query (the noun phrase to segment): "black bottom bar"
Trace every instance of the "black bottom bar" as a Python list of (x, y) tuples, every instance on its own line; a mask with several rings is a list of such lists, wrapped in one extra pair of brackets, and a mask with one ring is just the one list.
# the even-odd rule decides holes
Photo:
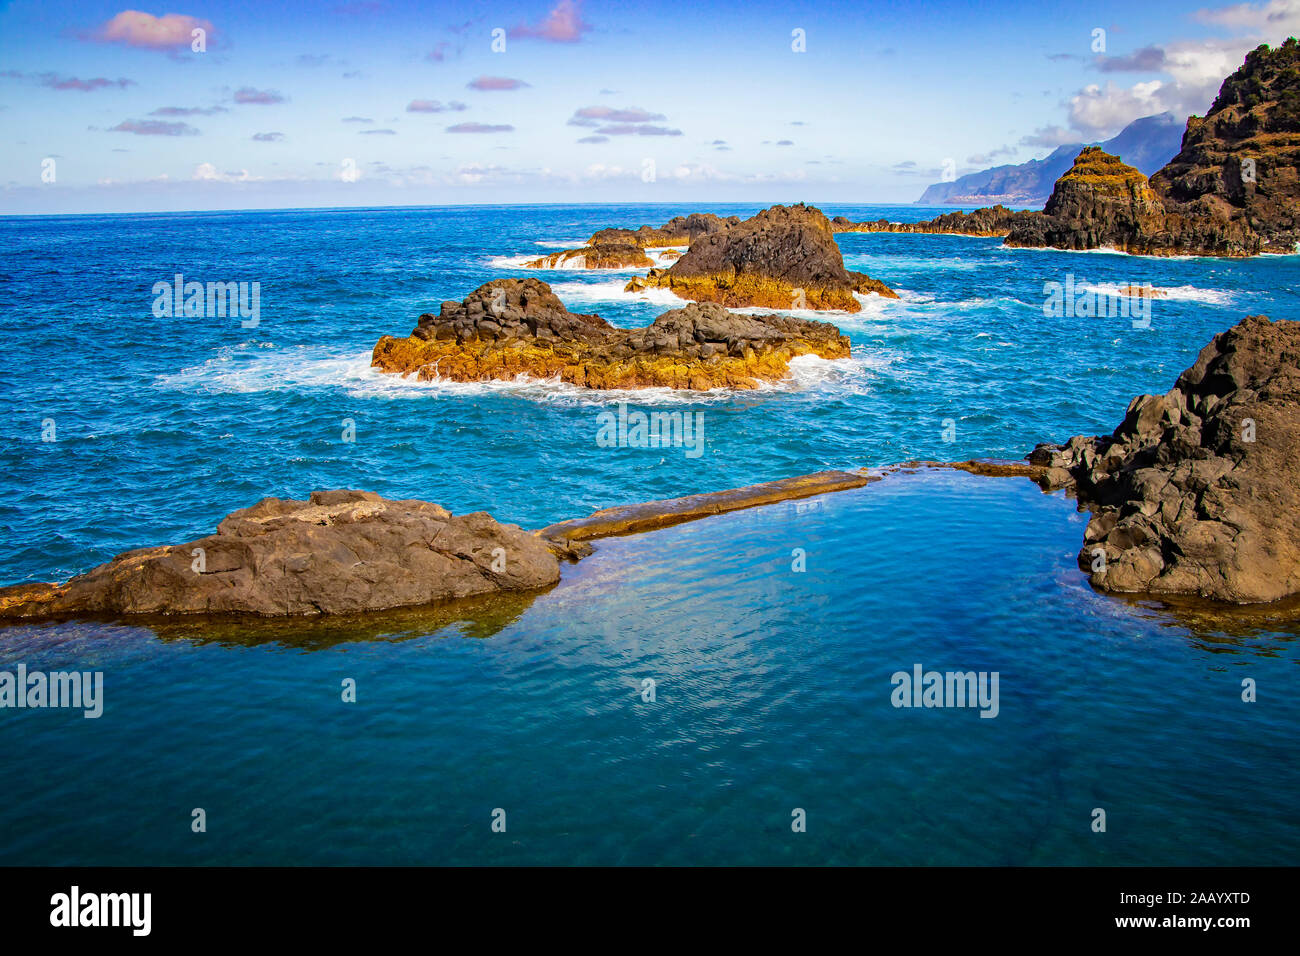
[(0, 919), (7, 942), (36, 937), (42, 942), (75, 936), (79, 944), (138, 939), (208, 943), (284, 937), (336, 945), (351, 939), (375, 941), (392, 933), (465, 930), (496, 942), (503, 933), (529, 934), (561, 928), (569, 938), (596, 933), (611, 920), (623, 923), (628, 940), (670, 940), (662, 933), (676, 925), (700, 920), (731, 938), (765, 934), (779, 924), (814, 938), (840, 923), (858, 936), (902, 932), (929, 943), (948, 938), (972, 941), (1106, 938), (1183, 941), (1194, 936), (1229, 944), (1258, 931), (1283, 932), (1294, 914), (1295, 869), (1070, 869), (612, 870), (283, 868), (279, 869), (23, 869), (0, 869)]

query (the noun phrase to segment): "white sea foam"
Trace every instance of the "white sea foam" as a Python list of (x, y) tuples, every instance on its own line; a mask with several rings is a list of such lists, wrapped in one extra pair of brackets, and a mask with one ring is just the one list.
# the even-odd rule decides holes
[[(1192, 301), (1215, 305), (1231, 305), (1234, 300), (1234, 295), (1228, 291), (1213, 289), (1202, 289), (1187, 285), (1167, 287), (1152, 286), (1152, 290), (1156, 294), (1152, 299), (1153, 304), (1163, 300)], [(1121, 297), (1123, 286), (1113, 283), (1078, 283), (1075, 289), (1082, 289), (1100, 295), (1111, 297)]]
[(832, 393), (838, 395), (867, 393), (878, 373), (893, 363), (894, 357), (879, 354), (869, 355), (860, 349), (855, 349), (851, 357), (843, 359), (826, 359), (813, 355), (798, 356), (790, 361), (790, 376), (782, 382), (765, 384), (762, 389), (767, 391)]
[(582, 304), (609, 302), (619, 302), (624, 303), (643, 302), (675, 308), (684, 306), (687, 302), (666, 289), (652, 288), (637, 292), (628, 292), (623, 289), (628, 281), (623, 278), (597, 282), (580, 282), (568, 281), (550, 283), (552, 291), (568, 305), (575, 303)]
[[(645, 250), (647, 257), (651, 260), (652, 266), (628, 266), (593, 268), (588, 268), (585, 257), (573, 257), (548, 266), (530, 266), (529, 264), (543, 257), (536, 254), (488, 257), (487, 264), (494, 268), (513, 269), (527, 269), (534, 268), (544, 271), (582, 271), (598, 273), (639, 273), (651, 267), (661, 267), (669, 265), (676, 260), (665, 257), (669, 251), (686, 252), (687, 246), (649, 248)], [(556, 247), (565, 250), (583, 248), (583, 241), (570, 244), (565, 244), (550, 242), (537, 242), (539, 246)]]
[(665, 254), (672, 251), (684, 254), (688, 248), (687, 246), (648, 247), (645, 251), (647, 255), (652, 261), (655, 267), (662, 267), (676, 261), (677, 256), (671, 259), (665, 259)]
[(507, 395), (547, 404), (601, 406), (622, 401), (650, 405), (720, 403), (760, 392), (847, 388), (851, 392), (864, 389), (870, 372), (887, 366), (890, 360), (858, 353), (847, 359), (826, 360), (815, 356), (800, 356), (791, 361), (791, 377), (778, 383), (762, 383), (756, 391), (720, 388), (699, 392), (662, 387), (614, 390), (592, 390), (553, 379), (547, 380), (525, 375), (507, 381), (461, 382), (442, 379), (427, 380), (381, 372), (371, 366), (371, 351), (338, 356), (316, 346), (256, 352), (248, 344), (223, 348), (213, 357), (199, 365), (154, 379), (156, 388), (217, 394), (244, 394), (264, 392), (340, 389), (353, 398), (402, 399)]
[(1047, 246), (1011, 246), (1001, 245), (1000, 250), (1011, 252), (1049, 252), (1079, 254), (1099, 254), (1128, 256), (1132, 258), (1161, 260), (1162, 261), (1187, 261), (1215, 257), (1209, 256), (1181, 255), (1156, 255), (1132, 253), (1109, 246), (1090, 249), (1065, 249)]
[[(535, 268), (545, 271), (596, 271), (587, 269), (586, 260), (584, 256), (578, 256), (556, 261), (554, 264), (531, 267), (526, 268)], [(598, 271), (618, 271), (620, 270), (600, 270)]]
[(512, 256), (494, 256), (487, 259), (487, 265), (494, 268), (515, 270), (529, 268), (526, 264), (539, 258), (537, 254), (528, 254)]
[(566, 249), (579, 248), (585, 246), (587, 242), (586, 238), (581, 239), (563, 240), (535, 240), (535, 245), (545, 248), (560, 249)]

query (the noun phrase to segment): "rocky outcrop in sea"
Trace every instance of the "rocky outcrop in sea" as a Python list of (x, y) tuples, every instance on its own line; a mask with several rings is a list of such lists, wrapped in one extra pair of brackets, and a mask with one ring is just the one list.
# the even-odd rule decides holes
[(682, 298), (734, 307), (833, 309), (855, 312), (862, 306), (853, 293), (873, 293), (896, 299), (897, 294), (885, 284), (866, 275), (846, 269), (829, 220), (818, 208), (802, 205), (774, 206), (724, 230), (697, 238), (671, 268), (651, 270), (647, 277), (630, 280), (628, 292), (654, 287), (666, 288)]
[(636, 230), (617, 228), (608, 228), (597, 231), (591, 238), (589, 245), (624, 243), (649, 248), (672, 246), (688, 246), (699, 237), (720, 232), (742, 222), (738, 216), (720, 217), (711, 213), (693, 213), (688, 215), (674, 217), (662, 226), (654, 227), (643, 225)]
[(955, 212), (943, 214), (931, 220), (911, 223), (895, 222), (883, 219), (873, 221), (855, 222), (839, 215), (830, 221), (835, 232), (873, 232), (965, 235), (981, 237), (996, 237), (1008, 235), (1014, 223), (1039, 216), (1038, 211), (1024, 210), (1012, 210), (1002, 205), (996, 205), (969, 212)]
[(1078, 561), (1095, 586), (1106, 591), (1193, 595), (1233, 603), (1268, 602), (1300, 593), (1300, 322), (1252, 316), (1213, 338), (1167, 394), (1138, 396), (1130, 403), (1125, 418), (1111, 436), (1076, 436), (1063, 445), (1039, 445), (1028, 460), (1048, 469), (1039, 482), (1047, 489), (1065, 488), (1092, 514)]
[(713, 303), (694, 303), (659, 316), (650, 326), (637, 329), (618, 329), (596, 315), (570, 313), (546, 283), (532, 278), (499, 280), (482, 286), (464, 300), (443, 302), (439, 315), (425, 314), (407, 338), (381, 337), (373, 352), (372, 365), (388, 372), (459, 381), (509, 380), (524, 375), (598, 389), (660, 387), (699, 390), (721, 387), (746, 389), (788, 377), (790, 359), (809, 354), (831, 359), (849, 356), (849, 339), (828, 323), (777, 315), (739, 315)]
[(247, 615), (277, 617), (346, 614), (431, 605), (465, 597), (549, 587), (559, 581), (559, 554), (567, 552), (514, 525), (501, 524), (482, 512), (458, 516), (436, 504), (415, 500), (387, 500), (369, 491), (314, 491), (308, 500), (268, 498), (223, 518), (214, 534), (181, 544), (144, 548), (127, 552), (63, 584), (25, 584), (0, 589), (0, 621), (100, 615)]
[(1071, 169), (1059, 180), (1041, 215), (1030, 216), (1013, 223), (1005, 244), (1015, 247), (1049, 247), (1074, 250), (1110, 248), (1135, 254), (1241, 256), (1257, 254), (1262, 248), (1261, 239), (1239, 218), (1234, 218), (1212, 203), (1168, 207), (1138, 170), (1096, 147), (1082, 149)]
[(652, 267), (657, 263), (646, 254), (646, 249), (666, 249), (659, 257), (662, 261), (679, 258), (680, 252), (666, 247), (687, 246), (698, 237), (718, 232), (741, 222), (737, 216), (723, 218), (709, 213), (694, 213), (689, 215), (675, 217), (660, 227), (642, 226), (638, 229), (608, 228), (597, 231), (584, 247), (556, 252), (524, 263), (526, 268), (551, 269), (573, 268), (590, 270)]
[(655, 262), (647, 256), (643, 246), (622, 242), (604, 242), (576, 249), (564, 250), (525, 262), (525, 268), (546, 269), (618, 269), (652, 267)]

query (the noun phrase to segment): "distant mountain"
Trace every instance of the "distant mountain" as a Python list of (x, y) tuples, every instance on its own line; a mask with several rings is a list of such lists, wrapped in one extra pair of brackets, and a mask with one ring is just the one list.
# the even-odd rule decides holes
[(989, 205), (995, 203), (1034, 206), (1044, 205), (1058, 179), (1070, 170), (1080, 151), (1087, 145), (1097, 145), (1149, 176), (1179, 153), (1185, 126), (1168, 112), (1134, 120), (1112, 139), (1098, 144), (1080, 143), (1060, 146), (1043, 159), (1012, 165), (1005, 165), (962, 176), (951, 182), (936, 183), (928, 187), (917, 202), (923, 204)]

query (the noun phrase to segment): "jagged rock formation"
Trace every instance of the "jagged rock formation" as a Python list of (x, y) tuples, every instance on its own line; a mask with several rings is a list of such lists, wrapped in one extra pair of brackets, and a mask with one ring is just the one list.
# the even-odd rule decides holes
[(953, 204), (968, 205), (999, 203), (1040, 208), (1049, 197), (1055, 183), (1070, 167), (1081, 149), (1088, 145), (1098, 146), (1149, 176), (1166, 164), (1179, 151), (1185, 126), (1169, 112), (1136, 119), (1114, 137), (1101, 143), (1080, 142), (1056, 147), (1047, 157), (1018, 164), (1008, 164), (961, 176), (950, 182), (935, 183), (928, 187), (916, 202), (921, 205)]
[(652, 269), (646, 278), (630, 280), (627, 290), (636, 291), (652, 287), (668, 288), (682, 298), (734, 307), (753, 306), (779, 308), (839, 309), (856, 313), (862, 307), (852, 293), (875, 293), (896, 299), (896, 292), (867, 275), (846, 270), (829, 219), (817, 208), (800, 204), (791, 206), (774, 206), (734, 226), (696, 239), (685, 254), (667, 269)]
[[(1275, 49), (1261, 44), (1225, 82), (1205, 118), (1189, 117), (1180, 152), (1148, 180), (1142, 172), (1103, 149), (1091, 146), (1080, 150), (1070, 169), (1058, 179), (1041, 215), (1023, 212), (1012, 217), (984, 208), (941, 227), (944, 216), (927, 223), (905, 225), (837, 223), (841, 231), (954, 232), (995, 235), (1005, 219), (1009, 224), (1006, 245), (1083, 250), (1105, 248), (1146, 255), (1252, 256), (1261, 252), (1294, 253), (1300, 244), (1300, 46), (1293, 37)], [(978, 231), (985, 221), (992, 223), (987, 232)]]
[(643, 225), (636, 230), (609, 228), (597, 231), (589, 241), (590, 245), (623, 243), (647, 247), (688, 246), (697, 238), (722, 231), (741, 222), (738, 216), (721, 217), (710, 213), (693, 213), (686, 216), (676, 216), (660, 227)]
[(1028, 217), (1014, 223), (1005, 243), (1010, 246), (1045, 247), (1078, 250), (1109, 248), (1136, 254), (1159, 255), (1207, 255), (1230, 256), (1252, 255), (1260, 251), (1261, 241), (1241, 220), (1235, 220), (1211, 204), (1168, 208), (1139, 171), (1096, 147), (1082, 149), (1071, 170), (1059, 180), (1041, 216)]
[(1069, 249), (1113, 248), (1137, 254), (1247, 256), (1266, 251), (1292, 254), (1300, 241), (1300, 47), (1293, 37), (1275, 49), (1263, 44), (1248, 55), (1244, 64), (1223, 82), (1218, 96), (1205, 118), (1189, 117), (1181, 151), (1147, 182), (1141, 173), (1096, 148), (1083, 149), (1071, 170), (1058, 181), (1042, 217), (1017, 223), (1006, 241), (1011, 246), (1046, 246)]
[(789, 374), (789, 360), (804, 353), (837, 359), (849, 356), (849, 340), (830, 324), (777, 315), (755, 316), (734, 314), (714, 303), (693, 304), (661, 315), (648, 328), (617, 329), (598, 316), (570, 313), (545, 283), (535, 279), (509, 279), (483, 285), (462, 302), (444, 301), (439, 315), (423, 314), (409, 338), (381, 337), (373, 352), (373, 365), (383, 371), (459, 381), (509, 380), (524, 375), (598, 389), (657, 387), (703, 390), (716, 387), (755, 388), (760, 382), (781, 380)]
[(1040, 482), (1048, 489), (1067, 488), (1092, 515), (1078, 561), (1096, 587), (1109, 591), (1193, 595), (1236, 603), (1273, 601), (1300, 592), (1300, 323), (1252, 316), (1213, 338), (1167, 394), (1138, 396), (1129, 405), (1125, 419), (1110, 437), (1077, 436), (1064, 445), (1039, 445), (1028, 460), (1049, 470)]
[(981, 237), (996, 237), (1008, 235), (1013, 225), (1022, 220), (1035, 218), (1039, 215), (1036, 211), (1024, 210), (1013, 210), (1001, 205), (974, 210), (970, 213), (956, 212), (943, 214), (933, 219), (914, 223), (900, 223), (883, 219), (874, 221), (855, 222), (839, 215), (830, 221), (835, 232), (876, 232), (967, 235)]
[(1189, 117), (1181, 151), (1151, 179), (1151, 187), (1171, 209), (1190, 217), (1206, 216), (1239, 224), (1259, 236), (1265, 251), (1294, 253), (1300, 240), (1300, 44), (1292, 37), (1275, 49), (1262, 45), (1247, 55), (1244, 65), (1226, 79), (1205, 118)]
[(274, 617), (356, 613), (431, 605), (457, 598), (546, 587), (559, 580), (559, 560), (546, 541), (513, 525), (499, 523), (483, 512), (457, 516), (438, 505), (418, 500), (393, 501), (365, 491), (316, 491), (307, 501), (268, 498), (223, 518), (214, 534), (179, 545), (151, 547), (130, 551), (63, 584), (31, 584), (0, 588), (0, 621), (98, 615), (251, 615)]

